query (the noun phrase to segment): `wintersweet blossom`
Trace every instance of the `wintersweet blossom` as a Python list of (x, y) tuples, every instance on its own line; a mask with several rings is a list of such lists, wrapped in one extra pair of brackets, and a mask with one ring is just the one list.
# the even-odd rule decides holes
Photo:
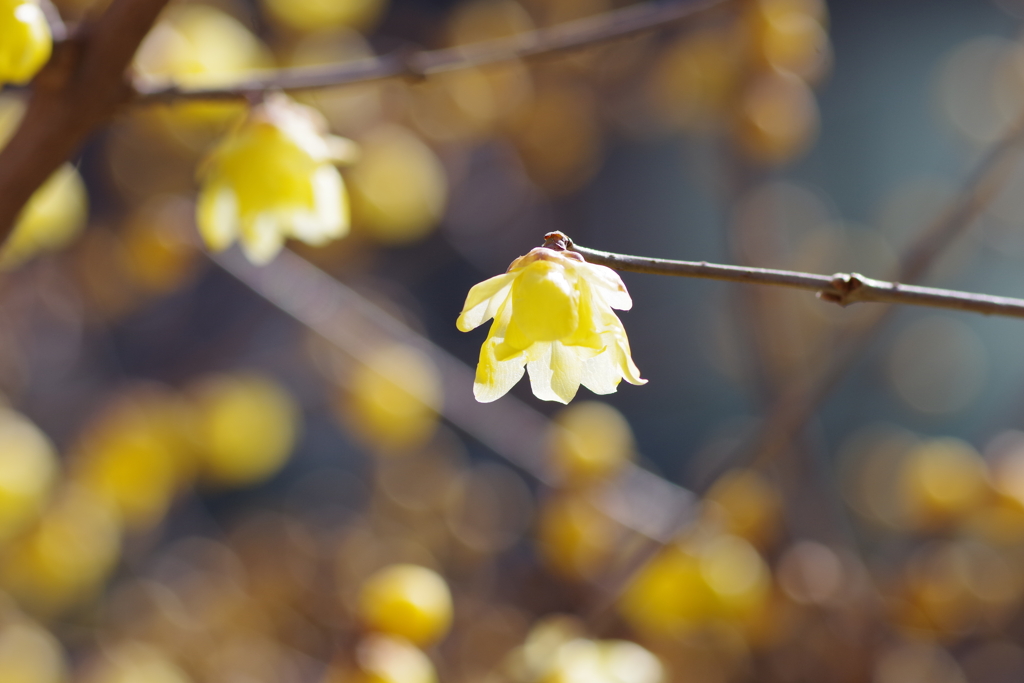
[(52, 55), (52, 35), (45, 15), (37, 2), (29, 0), (0, 0), (0, 85), (6, 82), (22, 85), (31, 80)]
[(533, 392), (540, 399), (568, 403), (582, 384), (598, 395), (613, 393), (622, 379), (637, 385), (645, 383), (632, 360), (625, 330), (612, 309), (628, 310), (633, 304), (618, 274), (606, 267), (587, 263), (578, 253), (539, 247), (514, 261), (506, 273), (477, 284), (470, 291), (457, 323), (459, 330), (470, 331), (494, 317), (489, 334), (481, 349), (474, 387), (475, 398), (481, 402), (492, 402), (507, 393), (528, 370)]
[(349, 141), (325, 134), (326, 124), (314, 110), (280, 96), (271, 98), (253, 109), (242, 123), (215, 147), (200, 168), (202, 187), (197, 203), (197, 223), (204, 240), (213, 251), (223, 250), (238, 238), (246, 255), (253, 263), (265, 263), (276, 255), (289, 236), (313, 246), (344, 236), (349, 230), (349, 211), (347, 195), (341, 176), (333, 164), (353, 157), (354, 144)]

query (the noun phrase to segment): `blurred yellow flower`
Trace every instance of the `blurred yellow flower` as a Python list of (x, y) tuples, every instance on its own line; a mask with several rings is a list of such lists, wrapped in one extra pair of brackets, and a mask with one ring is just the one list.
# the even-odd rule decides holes
[(440, 639), (449, 631), (452, 619), (452, 597), (446, 582), (439, 574), (428, 568), (412, 564), (394, 564), (383, 568), (369, 577), (364, 584), (360, 594), (359, 611), (362, 621), (367, 628), (393, 636), (398, 636), (418, 645), (427, 645)]
[(86, 225), (88, 214), (88, 196), (82, 177), (72, 164), (64, 163), (35, 191), (20, 214), (9, 238), (0, 250), (0, 270), (12, 269), (42, 253), (58, 250), (68, 246), (77, 239)]
[(48, 60), (52, 50), (52, 37), (49, 25), (43, 12), (35, 2), (20, 0), (0, 0), (0, 85), (6, 82), (22, 85), (30, 81)]
[[(85, 185), (79, 173), (71, 163), (65, 163), (58, 168), (33, 194), (19, 215), (13, 231), (0, 250), (0, 270), (12, 269), (42, 253), (64, 248), (75, 240), (85, 226), (88, 215), (88, 198)], [(25, 104), (22, 98), (4, 94), (0, 96), (0, 150), (4, 147), (19, 125), (25, 113)], [(0, 27), (0, 86), (4, 81), (3, 68), (4, 36), (4, 29)], [(0, 15), (2, 15), (5, 0), (0, 0)]]
[(474, 285), (456, 324), (461, 331), (472, 330), (493, 317), (495, 321), (481, 350), (474, 388), (475, 397), (481, 402), (492, 402), (508, 392), (528, 369), (533, 393), (540, 399), (568, 403), (582, 384), (598, 395), (613, 393), (622, 379), (637, 385), (645, 383), (632, 360), (625, 330), (612, 309), (629, 310), (632, 302), (619, 276), (610, 268), (587, 263), (575, 252), (539, 247), (512, 263), (507, 273)]
[(226, 249), (237, 237), (249, 261), (265, 264), (276, 255), (289, 236), (312, 245), (320, 245), (347, 234), (349, 226), (348, 199), (341, 176), (333, 164), (354, 156), (350, 141), (326, 135), (326, 125), (314, 110), (295, 103), (283, 95), (271, 98), (253, 109), (245, 121), (217, 145), (200, 168), (202, 187), (197, 204), (197, 223), (207, 246), (216, 251)]

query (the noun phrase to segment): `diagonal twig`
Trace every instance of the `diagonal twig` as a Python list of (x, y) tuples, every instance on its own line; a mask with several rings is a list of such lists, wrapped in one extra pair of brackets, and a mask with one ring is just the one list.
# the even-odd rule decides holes
[(416, 78), (462, 69), (474, 68), (507, 61), (533, 59), (586, 48), (704, 17), (728, 4), (731, 0), (679, 0), (669, 3), (647, 2), (586, 18), (503, 38), (450, 48), (415, 52), (402, 52), (339, 64), (272, 70), (241, 82), (222, 87), (190, 88), (175, 84), (136, 84), (136, 103), (161, 103), (185, 100), (245, 99), (252, 94), (269, 90), (307, 90), (378, 81), (397, 77)]

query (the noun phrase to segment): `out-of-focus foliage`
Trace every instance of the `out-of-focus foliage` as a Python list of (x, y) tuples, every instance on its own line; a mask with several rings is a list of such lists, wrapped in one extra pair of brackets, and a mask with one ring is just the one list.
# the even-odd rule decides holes
[(280, 96), (271, 98), (251, 111), (246, 119), (212, 150), (202, 164), (200, 172), (203, 186), (197, 199), (197, 225), (208, 247), (218, 252), (238, 240), (248, 258), (256, 264), (266, 263), (278, 253), (289, 236), (317, 247), (345, 235), (349, 228), (348, 197), (340, 175), (331, 163), (348, 159), (348, 140), (326, 136), (326, 122), (313, 110)]
[(368, 629), (402, 637), (420, 645), (427, 645), (446, 635), (452, 619), (451, 595), (443, 579), (431, 570), (414, 565), (392, 565), (379, 571), (367, 579), (362, 588), (359, 603), (360, 616), (364, 625)]
[(198, 445), (200, 476), (215, 484), (230, 486), (250, 485), (270, 477), (282, 467), (291, 453), (301, 424), (298, 407), (286, 391), (270, 379), (256, 375), (225, 375), (202, 380), (193, 388), (198, 412), (196, 438)]
[[(237, 19), (214, 6), (203, 4), (179, 4), (168, 8), (143, 42), (135, 57), (135, 68), (142, 77), (159, 82), (174, 82), (184, 86), (207, 87), (229, 84), (256, 71), (274, 66), (274, 59), (268, 47)], [(222, 133), (227, 125), (244, 114), (245, 106), (235, 102), (194, 102), (162, 108), (153, 113), (157, 123), (165, 128), (166, 132), (195, 147), (210, 144), (213, 134)]]
[[(1024, 434), (1016, 431), (1022, 373), (1016, 323), (937, 314), (900, 317), (791, 447), (751, 462), (767, 405), (812, 381), (874, 313), (866, 306), (838, 310), (802, 294), (624, 276), (635, 301), (629, 340), (605, 337), (585, 348), (635, 354), (650, 384), (555, 410), (519, 386), (486, 407), (473, 402), (470, 369), (484, 332), (460, 336), (452, 327), (469, 286), (493, 276), (555, 229), (595, 248), (816, 272), (854, 271), (890, 278), (916, 228), (935, 220), (955, 192), (949, 180), (921, 174), (948, 167), (950, 177), (1015, 122), (1024, 104), (1024, 59), (1017, 27), (984, 3), (866, 3), (808, 0), (736, 0), (731, 10), (571, 53), (293, 94), (294, 102), (195, 101), (131, 107), (37, 192), (0, 256), (0, 683), (799, 683), (996, 683), (1024, 680)], [(449, 3), (299, 0), (174, 2), (137, 53), (133, 69), (146, 82), (217, 88), (277, 66), (327, 66), (504, 38), (623, 7), (605, 0), (480, 0)], [(1005, 184), (931, 274), (940, 285), (1012, 294), (1020, 281), (1024, 171), (1007, 163)], [(517, 344), (520, 375), (529, 342), (565, 339), (584, 294), (536, 271)], [(242, 248), (269, 265), (244, 281), (291, 312), (296, 323), (228, 275)], [(27, 91), (0, 95), (0, 140), (15, 130)], [(103, 10), (104, 0), (56, 0), (71, 27)], [(0, 17), (0, 80), (17, 80), (3, 60), (16, 41)], [(299, 257), (349, 286), (295, 276)], [(226, 251), (208, 259), (199, 235)]]
[(357, 228), (371, 238), (384, 244), (395, 245), (417, 241), (434, 228), (444, 209), (447, 184), (443, 167), (431, 149), (405, 128), (395, 125), (387, 125), (371, 129), (358, 138), (360, 158), (349, 174), (353, 195), (353, 208)]
[(3, 625), (0, 629), (0, 668), (6, 680), (12, 683), (63, 683), (68, 680), (66, 656), (59, 641), (41, 625), (6, 607)]
[(52, 36), (49, 24), (44, 13), (37, 3), (30, 0), (5, 0), (0, 7), (0, 84), (11, 83), (22, 85), (30, 81), (48, 60), (52, 51)]
[(443, 400), (441, 379), (429, 356), (415, 349), (395, 344), (375, 349), (372, 354), (356, 367), (349, 378), (347, 387), (339, 401), (339, 410), (343, 419), (352, 432), (380, 451), (386, 453), (401, 452), (424, 445), (436, 431), (439, 410)]
[(54, 446), (38, 428), (23, 416), (13, 411), (5, 410), (0, 414), (0, 458), (3, 464), (0, 468), (0, 538), (9, 539), (19, 532), (42, 511), (58, 478), (59, 466)]
[(671, 126), (698, 133), (722, 131), (731, 136), (738, 151), (755, 163), (772, 165), (788, 162), (807, 150), (816, 137), (819, 120), (818, 107), (810, 87), (820, 81), (831, 67), (831, 47), (827, 31), (827, 8), (822, 0), (754, 0), (742, 3), (742, 16), (734, 25), (706, 29), (687, 35), (662, 53), (650, 81), (650, 96), (660, 117)]
[[(35, 192), (20, 214), (13, 232), (0, 250), (0, 269), (10, 269), (40, 253), (65, 247), (75, 240), (84, 227), (87, 218), (88, 202), (85, 186), (77, 170), (69, 163), (65, 163)], [(24, 112), (24, 105), (20, 100), (7, 96), (0, 96), (0, 148), (4, 145), (20, 122)], [(37, 6), (28, 4), (34, 11), (38, 11)]]
[(550, 436), (549, 456), (552, 468), (564, 482), (570, 485), (587, 483), (612, 476), (634, 457), (633, 435), (630, 427), (623, 415), (607, 404), (595, 401), (576, 402), (560, 412), (554, 421), (555, 425)]

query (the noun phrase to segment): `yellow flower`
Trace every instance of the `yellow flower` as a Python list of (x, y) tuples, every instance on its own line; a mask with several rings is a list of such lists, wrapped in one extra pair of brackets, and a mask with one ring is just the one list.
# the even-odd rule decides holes
[(637, 385), (645, 383), (633, 362), (624, 328), (612, 309), (629, 310), (632, 302), (619, 276), (609, 268), (587, 263), (575, 252), (539, 247), (512, 263), (507, 273), (484, 281), (471, 289), (457, 323), (459, 330), (470, 331), (493, 317), (495, 321), (481, 350), (474, 388), (475, 397), (481, 402), (492, 402), (508, 392), (528, 369), (533, 393), (540, 399), (568, 403), (582, 384), (598, 395), (613, 393), (621, 379)]
[(207, 245), (214, 251), (225, 250), (237, 237), (249, 261), (264, 264), (276, 255), (288, 236), (318, 246), (346, 234), (349, 228), (348, 201), (342, 178), (333, 163), (346, 160), (352, 153), (351, 142), (324, 134), (325, 126), (315, 111), (279, 95), (255, 107), (244, 122), (216, 146), (199, 170), (203, 184), (197, 203), (197, 223)]
[(52, 36), (49, 25), (43, 12), (35, 2), (20, 0), (0, 0), (0, 85), (6, 82), (22, 85), (30, 81), (49, 59), (52, 51)]
[[(83, 180), (72, 164), (66, 162), (56, 170), (33, 194), (20, 213), (10, 236), (0, 249), (0, 271), (12, 269), (44, 252), (64, 248), (74, 241), (85, 227), (88, 215), (88, 197)], [(25, 110), (24, 101), (13, 96), (0, 95), (0, 150), (4, 147), (22, 120)], [(0, 27), (0, 65), (3, 61), (3, 31)], [(4, 80), (0, 72), (0, 84)], [(0, 0), (1, 9), (5, 0)]]

